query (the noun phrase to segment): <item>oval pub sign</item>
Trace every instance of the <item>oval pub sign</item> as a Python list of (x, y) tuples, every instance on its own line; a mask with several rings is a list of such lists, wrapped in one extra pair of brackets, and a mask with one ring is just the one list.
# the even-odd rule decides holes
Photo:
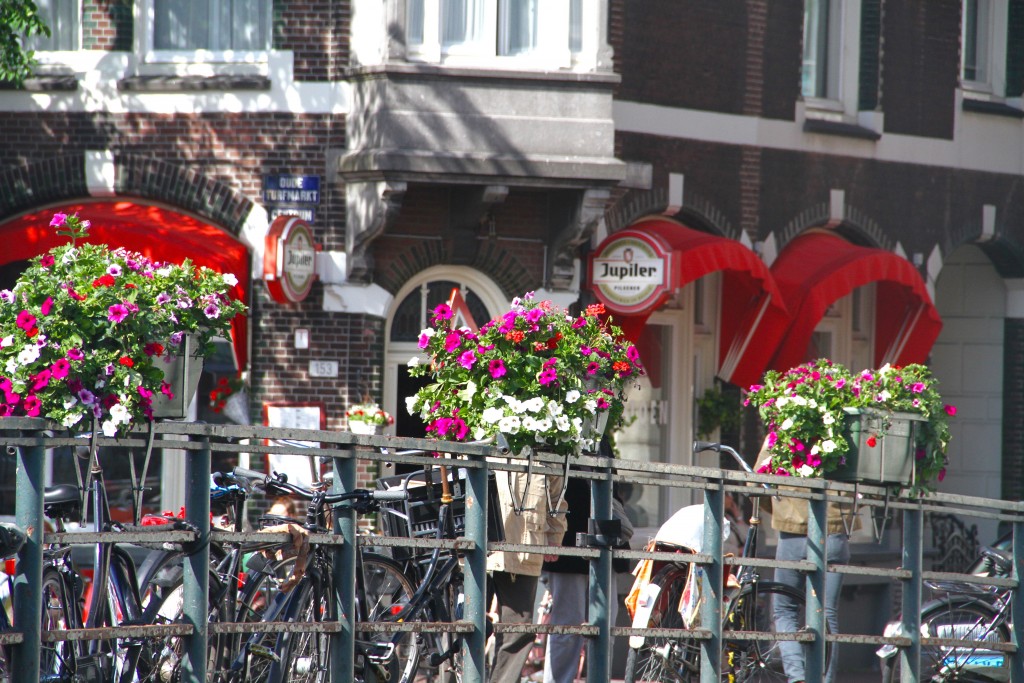
[(667, 265), (670, 254), (656, 240), (641, 232), (630, 230), (612, 234), (591, 254), (590, 269), (592, 289), (601, 301), (611, 310), (622, 313), (636, 313), (658, 305), (667, 291)]
[(264, 256), (264, 278), (269, 292), (274, 300), (280, 303), (300, 302), (310, 293), (315, 276), (315, 257), (316, 247), (313, 241), (311, 229), (305, 221), (295, 216), (283, 215), (274, 219), (266, 236)]

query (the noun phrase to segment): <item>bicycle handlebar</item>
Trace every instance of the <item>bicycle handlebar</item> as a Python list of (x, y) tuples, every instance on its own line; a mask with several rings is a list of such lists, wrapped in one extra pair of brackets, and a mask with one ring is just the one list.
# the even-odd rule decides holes
[(693, 453), (699, 453), (705, 451), (712, 450), (718, 452), (725, 452), (730, 455), (740, 466), (744, 470), (748, 473), (753, 474), (754, 472), (751, 467), (736, 450), (724, 444), (714, 442), (698, 441), (693, 442)]
[[(235, 467), (232, 471), (232, 476), (238, 479), (243, 479), (255, 486), (269, 492), (276, 492), (293, 495), (308, 500), (314, 499), (315, 491), (288, 482), (286, 474), (269, 474), (241, 467)], [(324, 501), (329, 504), (346, 501), (353, 501), (394, 502), (408, 499), (409, 495), (407, 489), (397, 489), (379, 490), (356, 489), (349, 492), (325, 495)]]

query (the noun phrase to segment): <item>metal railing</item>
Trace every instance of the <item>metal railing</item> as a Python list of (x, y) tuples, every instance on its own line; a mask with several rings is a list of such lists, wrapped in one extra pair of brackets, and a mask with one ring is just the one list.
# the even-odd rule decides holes
[[(486, 553), (505, 550), (581, 557), (591, 561), (589, 623), (579, 626), (496, 624), (499, 632), (580, 633), (587, 637), (592, 652), (605, 655), (587, 657), (587, 680), (611, 680), (610, 659), (614, 638), (645, 634), (645, 630), (611, 625), (608, 606), (614, 598), (612, 558), (678, 560), (679, 554), (612, 549), (608, 543), (592, 547), (528, 546), (487, 539), (488, 472), (495, 470), (563, 476), (565, 461), (552, 453), (533, 453), (531, 462), (488, 445), (451, 443), (316, 430), (163, 422), (120, 439), (98, 439), (99, 446), (167, 449), (185, 453), (186, 520), (199, 530), (199, 542), (185, 563), (184, 622), (167, 626), (127, 627), (123, 633), (181, 635), (187, 640), (182, 680), (197, 683), (206, 678), (206, 640), (210, 632), (251, 631), (254, 625), (207, 623), (209, 539), (232, 542), (267, 541), (266, 532), (237, 533), (211, 530), (208, 488), (212, 454), (277, 453), (332, 462), (334, 491), (349, 491), (357, 486), (357, 463), (365, 461), (410, 465), (443, 464), (467, 469), (465, 537), (454, 541), (373, 537), (372, 545), (456, 548), (464, 554), (465, 600), (463, 621), (459, 625), (387, 624), (392, 629), (450, 628), (464, 632), (464, 682), (474, 683), (485, 680), (486, 612)], [(808, 557), (807, 561), (787, 562), (766, 558), (743, 558), (744, 565), (794, 568), (806, 574), (808, 650), (809, 682), (821, 677), (827, 641), (898, 646), (903, 682), (917, 680), (921, 644), (920, 619), (923, 580), (954, 578), (978, 581), (977, 577), (924, 571), (923, 519), (926, 512), (954, 513), (1004, 524), (1013, 529), (1012, 622), (1024, 615), (1024, 600), (1017, 582), (1024, 553), (1024, 503), (942, 494), (912, 499), (881, 488), (815, 479), (794, 479), (778, 494), (806, 500), (809, 507)], [(591, 484), (592, 518), (612, 521), (612, 485), (618, 481), (657, 487), (675, 487), (704, 494), (704, 547), (690, 559), (705, 568), (702, 627), (677, 634), (701, 641), (701, 682), (721, 681), (723, 579), (728, 565), (738, 562), (722, 553), (725, 495), (749, 493), (751, 485), (779, 482), (775, 477), (712, 468), (683, 466), (581, 455), (572, 459), (570, 476), (586, 478)], [(10, 643), (17, 669), (25, 680), (38, 680), (43, 546), (52, 542), (129, 542), (137, 540), (122, 532), (54, 535), (45, 532), (42, 511), (46, 449), (83, 445), (51, 423), (30, 418), (4, 418), (0, 420), (0, 440), (17, 458), (16, 521), (30, 536), (20, 554), (13, 598), (16, 633), (0, 634), (0, 642)], [(889, 637), (877, 634), (827, 634), (821, 601), (826, 572), (879, 577), (902, 584), (903, 635)], [(899, 568), (825, 564), (826, 507), (830, 501), (853, 501), (880, 514), (900, 515), (903, 534)], [(361, 626), (353, 622), (354, 581), (341, 579), (337, 624), (262, 624), (262, 630), (323, 630), (332, 634), (332, 681), (351, 680), (355, 637)], [(353, 567), (359, 528), (353, 512), (336, 515), (333, 533), (312, 535), (310, 542), (332, 544), (336, 568)], [(1024, 681), (1024, 651), (1019, 632), (1014, 631), (1009, 642), (985, 644), (1009, 656), (1011, 680)], [(182, 542), (182, 531), (147, 534), (146, 541)], [(66, 637), (112, 637), (123, 629), (104, 629), (102, 634), (76, 633)], [(320, 443), (319, 447), (293, 448), (288, 441)]]

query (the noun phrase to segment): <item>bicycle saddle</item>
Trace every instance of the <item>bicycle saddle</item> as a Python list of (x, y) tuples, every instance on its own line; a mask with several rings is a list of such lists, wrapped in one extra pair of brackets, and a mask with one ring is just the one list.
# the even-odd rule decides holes
[(80, 515), (82, 503), (78, 487), (70, 484), (62, 484), (44, 488), (43, 500), (44, 514), (50, 518), (59, 519), (71, 519)]

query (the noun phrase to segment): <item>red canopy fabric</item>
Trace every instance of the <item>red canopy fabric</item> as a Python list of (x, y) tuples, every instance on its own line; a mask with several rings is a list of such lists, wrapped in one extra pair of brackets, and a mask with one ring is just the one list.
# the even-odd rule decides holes
[[(666, 251), (674, 254), (668, 276), (670, 293), (712, 272), (722, 272), (719, 336), (719, 378), (743, 387), (759, 381), (790, 320), (784, 300), (767, 267), (753, 251), (734, 240), (692, 229), (667, 220), (651, 219), (633, 225), (629, 229), (615, 233), (616, 237), (638, 232), (661, 242)], [(617, 322), (629, 338), (635, 341), (650, 315), (663, 301), (657, 301), (645, 312), (623, 318)]]
[(922, 277), (906, 259), (885, 250), (855, 245), (832, 233), (812, 232), (797, 237), (787, 245), (772, 266), (771, 271), (794, 316), (792, 324), (771, 362), (772, 369), (784, 370), (811, 359), (806, 357), (813, 332), (830, 305), (859, 287), (875, 282), (876, 286), (874, 363), (876, 367), (889, 363), (903, 365), (925, 361), (942, 327), (942, 321), (932, 302)]
[[(196, 265), (206, 266), (222, 273), (232, 273), (239, 279), (232, 294), (249, 306), (250, 258), (247, 247), (230, 234), (199, 219), (161, 207), (122, 200), (112, 201), (89, 200), (84, 202), (54, 206), (18, 217), (0, 225), (0, 240), (5, 246), (0, 252), (0, 265), (28, 259), (67, 242), (67, 238), (59, 235), (49, 225), (54, 213), (78, 214), (81, 219), (91, 221), (87, 242), (127, 248), (155, 260), (180, 263), (187, 257)], [(245, 369), (247, 362), (247, 319), (240, 315), (232, 323), (233, 345), (239, 369)]]

